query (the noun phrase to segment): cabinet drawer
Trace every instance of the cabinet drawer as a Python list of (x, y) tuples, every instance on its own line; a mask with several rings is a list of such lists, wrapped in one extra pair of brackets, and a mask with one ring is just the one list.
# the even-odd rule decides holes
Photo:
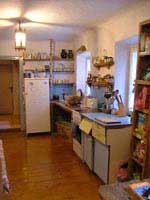
[(104, 128), (100, 125), (96, 123), (93, 123), (92, 126), (92, 136), (98, 140), (99, 141), (105, 144), (106, 143), (105, 128)]
[(79, 127), (84, 133), (89, 134), (90, 134), (90, 133), (92, 129), (92, 122), (89, 120), (85, 118), (83, 118), (81, 122)]

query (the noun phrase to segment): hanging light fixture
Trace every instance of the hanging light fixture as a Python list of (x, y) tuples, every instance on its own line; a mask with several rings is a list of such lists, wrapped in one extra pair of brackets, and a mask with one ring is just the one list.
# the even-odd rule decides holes
[(15, 49), (18, 50), (25, 50), (26, 48), (26, 34), (25, 29), (22, 29), (21, 27), (21, 23), (19, 20), (19, 28), (15, 30)]

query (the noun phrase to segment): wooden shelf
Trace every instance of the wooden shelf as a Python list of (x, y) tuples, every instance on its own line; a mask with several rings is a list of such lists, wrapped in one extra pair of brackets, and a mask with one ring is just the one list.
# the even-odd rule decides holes
[(150, 114), (150, 109), (143, 109), (141, 110), (135, 110), (135, 111), (144, 113), (145, 114)]
[(58, 72), (58, 73), (62, 72), (60, 73), (65, 72), (66, 74), (66, 72), (70, 73), (74, 73), (75, 71), (57, 71), (53, 70), (53, 72), (57, 73)]
[(94, 65), (94, 67), (100, 68), (105, 67), (109, 68), (114, 65), (114, 61), (110, 62), (106, 62), (102, 63), (96, 63), (92, 64)]
[(74, 83), (51, 83), (54, 85), (72, 85), (76, 83)]
[[(35, 61), (50, 61), (50, 59), (29, 59), (25, 58), (22, 60), (27, 61), (31, 62), (30, 61), (32, 62)], [(67, 59), (57, 58), (53, 58), (53, 61), (74, 61), (74, 59)]]
[(139, 162), (134, 156), (130, 157), (132, 158), (132, 160), (142, 167), (143, 167), (143, 163)]
[(146, 85), (144, 86), (150, 86), (150, 81), (144, 80), (135, 80), (135, 84), (138, 85), (144, 85), (142, 86)]
[(109, 83), (111, 82), (106, 82), (102, 83), (88, 83), (86, 84), (90, 87), (104, 87), (113, 86), (114, 83), (113, 82)]
[(150, 52), (139, 52), (139, 56), (142, 57), (146, 56), (150, 56)]
[(25, 61), (49, 61), (51, 59), (25, 59), (27, 58), (23, 59)]
[(57, 58), (53, 58), (53, 61), (74, 61), (74, 59), (70, 59), (66, 58), (67, 59)]

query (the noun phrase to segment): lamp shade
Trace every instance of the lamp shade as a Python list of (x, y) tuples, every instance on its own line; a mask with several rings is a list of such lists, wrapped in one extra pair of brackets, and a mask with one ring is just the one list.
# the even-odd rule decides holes
[(19, 29), (15, 31), (15, 49), (22, 50), (26, 49), (26, 34), (25, 30), (21, 29), (20, 25), (19, 28)]

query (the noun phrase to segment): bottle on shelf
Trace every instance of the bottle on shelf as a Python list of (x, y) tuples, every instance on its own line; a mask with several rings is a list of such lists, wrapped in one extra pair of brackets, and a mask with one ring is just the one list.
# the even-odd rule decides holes
[(66, 59), (67, 57), (67, 51), (64, 49), (62, 49), (61, 53), (61, 57), (62, 59)]
[(150, 34), (146, 36), (145, 45), (145, 52), (146, 52), (150, 53)]
[(69, 59), (73, 59), (74, 55), (73, 56), (73, 51), (72, 50), (68, 50), (68, 55), (67, 55)]
[(140, 37), (140, 52), (145, 52), (145, 34), (143, 32)]

